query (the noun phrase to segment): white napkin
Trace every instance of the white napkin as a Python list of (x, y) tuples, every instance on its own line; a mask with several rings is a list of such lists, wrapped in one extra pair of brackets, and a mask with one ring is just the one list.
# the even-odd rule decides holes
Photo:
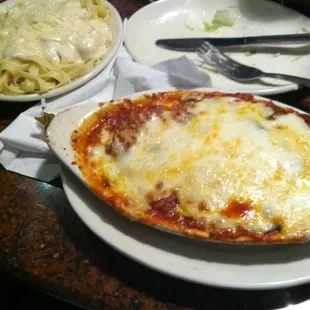
[(134, 62), (123, 46), (119, 51), (116, 59), (111, 62), (106, 69), (93, 79), (82, 87), (67, 94), (54, 98), (49, 99), (35, 105), (18, 116), (5, 130), (0, 133), (0, 162), (7, 170), (15, 172), (44, 181), (50, 181), (59, 175), (60, 171), (60, 165), (58, 160), (53, 154), (44, 140), (44, 131), (41, 125), (35, 120), (34, 116), (40, 116), (42, 109), (42, 104), (46, 106), (45, 111), (54, 113), (70, 106), (78, 104), (93, 103), (94, 105), (101, 101), (107, 101), (113, 99), (117, 99), (136, 92), (156, 88), (165, 88), (169, 87), (184, 88), (191, 88), (206, 87), (210, 86), (210, 81), (209, 76), (197, 69), (194, 63), (185, 57), (170, 60), (157, 64), (151, 68)]

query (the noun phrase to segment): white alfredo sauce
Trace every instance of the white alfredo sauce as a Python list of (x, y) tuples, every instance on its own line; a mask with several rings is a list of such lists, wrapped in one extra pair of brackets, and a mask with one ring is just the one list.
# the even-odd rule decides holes
[(83, 63), (103, 57), (106, 53), (109, 45), (113, 38), (113, 31), (108, 23), (102, 18), (94, 16), (88, 12), (86, 8), (82, 8), (80, 0), (24, 0), (17, 1), (15, 5), (5, 13), (0, 15), (0, 59), (7, 58), (22, 58), (34, 56), (38, 56), (56, 63), (60, 63), (61, 59), (66, 59), (71, 63)]

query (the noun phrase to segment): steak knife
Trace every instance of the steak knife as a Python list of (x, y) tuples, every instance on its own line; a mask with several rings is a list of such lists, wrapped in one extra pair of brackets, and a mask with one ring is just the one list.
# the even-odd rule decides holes
[(310, 44), (310, 33), (306, 33), (302, 34), (275, 35), (263, 36), (256, 36), (224, 38), (193, 38), (161, 39), (154, 42), (159, 47), (171, 50), (189, 52), (194, 52), (206, 41), (213, 45), (218, 47), (239, 46), (247, 45), (270, 44), (274, 44), (279, 45), (299, 43)]

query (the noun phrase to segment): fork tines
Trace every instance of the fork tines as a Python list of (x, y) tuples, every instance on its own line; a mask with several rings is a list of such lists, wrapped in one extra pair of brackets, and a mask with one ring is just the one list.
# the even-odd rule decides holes
[(205, 41), (201, 47), (197, 49), (197, 53), (199, 57), (206, 61), (207, 63), (211, 65), (215, 65), (219, 62), (228, 61), (226, 60), (231, 59), (222, 53), (222, 52), (212, 45), (207, 41)]
[(204, 62), (213, 67), (223, 74), (230, 77), (235, 77), (236, 71), (237, 70), (239, 69), (241, 65), (239, 63), (227, 56), (207, 41), (205, 41), (201, 47), (197, 49), (197, 54), (202, 60)]

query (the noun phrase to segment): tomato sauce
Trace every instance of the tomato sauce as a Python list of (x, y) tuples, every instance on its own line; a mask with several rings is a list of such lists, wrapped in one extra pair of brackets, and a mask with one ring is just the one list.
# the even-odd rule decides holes
[(252, 217), (255, 211), (254, 212), (254, 207), (248, 202), (241, 202), (233, 200), (234, 201), (231, 201), (225, 209), (221, 211), (221, 214), (229, 218), (233, 218), (236, 219), (246, 217)]

